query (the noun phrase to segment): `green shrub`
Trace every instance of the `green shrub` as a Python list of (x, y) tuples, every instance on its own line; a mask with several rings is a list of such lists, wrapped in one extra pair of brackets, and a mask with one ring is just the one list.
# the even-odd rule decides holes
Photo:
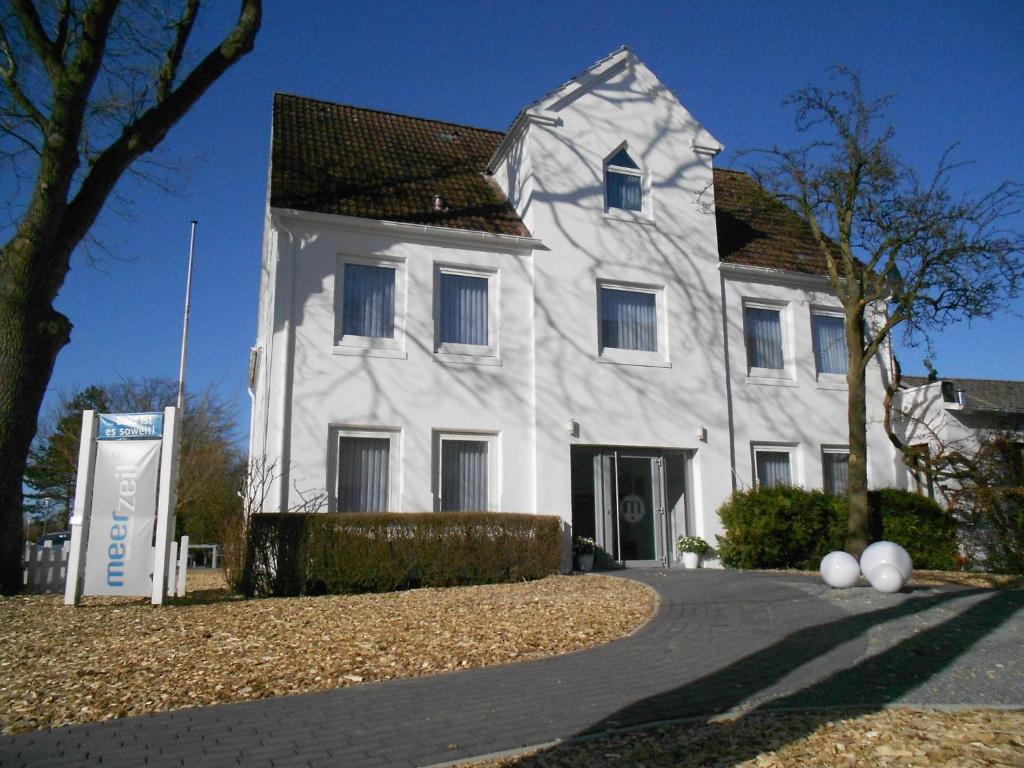
[(719, 557), (726, 566), (736, 568), (789, 568), (812, 569), (819, 567), (821, 558), (831, 550), (842, 548), (845, 531), (846, 505), (844, 499), (819, 492), (784, 486), (737, 492), (719, 509), (719, 513), (727, 534), (718, 538)]
[(420, 586), (435, 587), (506, 582), (539, 578), (556, 572), (562, 552), (562, 528), (557, 517), (489, 513), (285, 514), (253, 514), (249, 526), (242, 590), (249, 596), (383, 592)]
[[(844, 549), (848, 516), (847, 498), (797, 488), (778, 486), (736, 493), (718, 510), (727, 534), (718, 537), (720, 559), (726, 566), (736, 568), (794, 568), (813, 570), (819, 567), (821, 558), (830, 551)], [(955, 569), (957, 556), (956, 526), (953, 516), (932, 500), (914, 493), (893, 489), (883, 489), (869, 492), (869, 537), (871, 541), (888, 540), (903, 546), (911, 557), (915, 568), (945, 570)]]
[(894, 489), (882, 489), (869, 492), (869, 513), (870, 537), (872, 541), (885, 540), (895, 542), (906, 549), (916, 569), (951, 570), (956, 569), (957, 546), (955, 521), (952, 515), (933, 500), (912, 492)]

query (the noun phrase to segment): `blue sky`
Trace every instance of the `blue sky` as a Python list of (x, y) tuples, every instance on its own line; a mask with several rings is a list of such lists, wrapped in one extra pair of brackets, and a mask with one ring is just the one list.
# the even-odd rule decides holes
[[(858, 70), (869, 94), (896, 94), (889, 116), (897, 131), (894, 148), (910, 164), (927, 172), (950, 143), (960, 142), (959, 157), (975, 161), (956, 176), (963, 191), (986, 191), (1004, 179), (1024, 180), (1024, 5), (1018, 2), (861, 2), (574, 3), (268, 2), (256, 50), (224, 77), (170, 134), (159, 157), (187, 164), (179, 196), (128, 180), (118, 190), (130, 202), (131, 220), (106, 213), (94, 232), (107, 250), (96, 269), (78, 255), (57, 304), (76, 324), (71, 344), (60, 355), (48, 396), (123, 377), (177, 376), (190, 219), (199, 219), (189, 362), (189, 386), (214, 385), (237, 404), (240, 436), (248, 431), (249, 406), (245, 388), (247, 352), (254, 338), (273, 93), (279, 91), (500, 130), (506, 129), (518, 110), (623, 44), (628, 44), (727, 148), (716, 164), (735, 167), (738, 149), (799, 143), (783, 98), (802, 85), (823, 82), (828, 65), (840, 63)], [(936, 337), (935, 363), (942, 375), (1024, 379), (1024, 301), (1010, 314), (945, 331)], [(228, 25), (238, 3), (223, 2), (210, 9), (201, 32), (209, 40)], [(921, 349), (900, 353), (905, 372), (923, 372)]]

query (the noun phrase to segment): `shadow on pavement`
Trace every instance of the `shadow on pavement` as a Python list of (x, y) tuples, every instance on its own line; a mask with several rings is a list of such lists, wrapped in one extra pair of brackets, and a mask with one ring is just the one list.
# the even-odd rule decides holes
[[(852, 666), (791, 693), (765, 701), (744, 714), (769, 714), (789, 709), (816, 708), (841, 708), (860, 713), (876, 711), (893, 702), (951, 665), (960, 656), (1024, 608), (1024, 592), (969, 589), (912, 598), (889, 608), (856, 615), (791, 633), (777, 643), (684, 686), (637, 701), (587, 728), (579, 737), (668, 720), (692, 717), (710, 712), (725, 713), (766, 694), (788, 674), (876, 626), (982, 593), (992, 594), (950, 618)], [(833, 712), (810, 712), (782, 734), (767, 728), (742, 728), (742, 721), (717, 724), (710, 737), (699, 745), (703, 761), (723, 752), (738, 762), (782, 747), (809, 734), (837, 714)], [(572, 764), (572, 741), (548, 751), (549, 761), (538, 764)], [(689, 755), (663, 755), (675, 766), (704, 764), (689, 762)], [(645, 766), (662, 765), (646, 753)], [(526, 758), (514, 764), (531, 766), (536, 758)], [(737, 737), (748, 740), (737, 751)]]

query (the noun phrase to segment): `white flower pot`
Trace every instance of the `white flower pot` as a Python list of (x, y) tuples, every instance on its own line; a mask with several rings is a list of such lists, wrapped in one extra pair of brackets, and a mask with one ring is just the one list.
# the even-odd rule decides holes
[(580, 571), (585, 572), (590, 572), (593, 568), (594, 556), (593, 552), (588, 554), (581, 554), (577, 556)]
[(690, 569), (695, 569), (699, 567), (700, 556), (698, 554), (691, 552), (682, 552), (682, 561), (685, 568)]

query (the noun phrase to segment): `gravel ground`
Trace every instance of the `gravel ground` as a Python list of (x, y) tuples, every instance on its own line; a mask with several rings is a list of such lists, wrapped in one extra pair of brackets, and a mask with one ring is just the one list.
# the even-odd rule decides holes
[(952, 713), (929, 710), (894, 709), (857, 716), (818, 712), (755, 715), (719, 722), (690, 722), (572, 742), (523, 756), (468, 764), (478, 768), (564, 768), (585, 765), (591, 768), (630, 766), (649, 768), (833, 768), (840, 766), (908, 766), (934, 768), (1024, 767), (1024, 711), (978, 710)]
[(219, 574), (194, 572), (190, 577), (190, 599), (161, 607), (122, 598), (86, 598), (78, 609), (63, 606), (58, 595), (31, 595), (0, 599), (0, 721), (6, 733), (197, 706), (327, 689), (368, 682), (499, 664), (574, 651), (619, 638), (648, 620), (657, 600), (651, 589), (635, 582), (596, 575), (551, 577), (530, 583), (445, 589), (425, 589), (377, 595), (251, 600), (230, 599), (222, 592)]

